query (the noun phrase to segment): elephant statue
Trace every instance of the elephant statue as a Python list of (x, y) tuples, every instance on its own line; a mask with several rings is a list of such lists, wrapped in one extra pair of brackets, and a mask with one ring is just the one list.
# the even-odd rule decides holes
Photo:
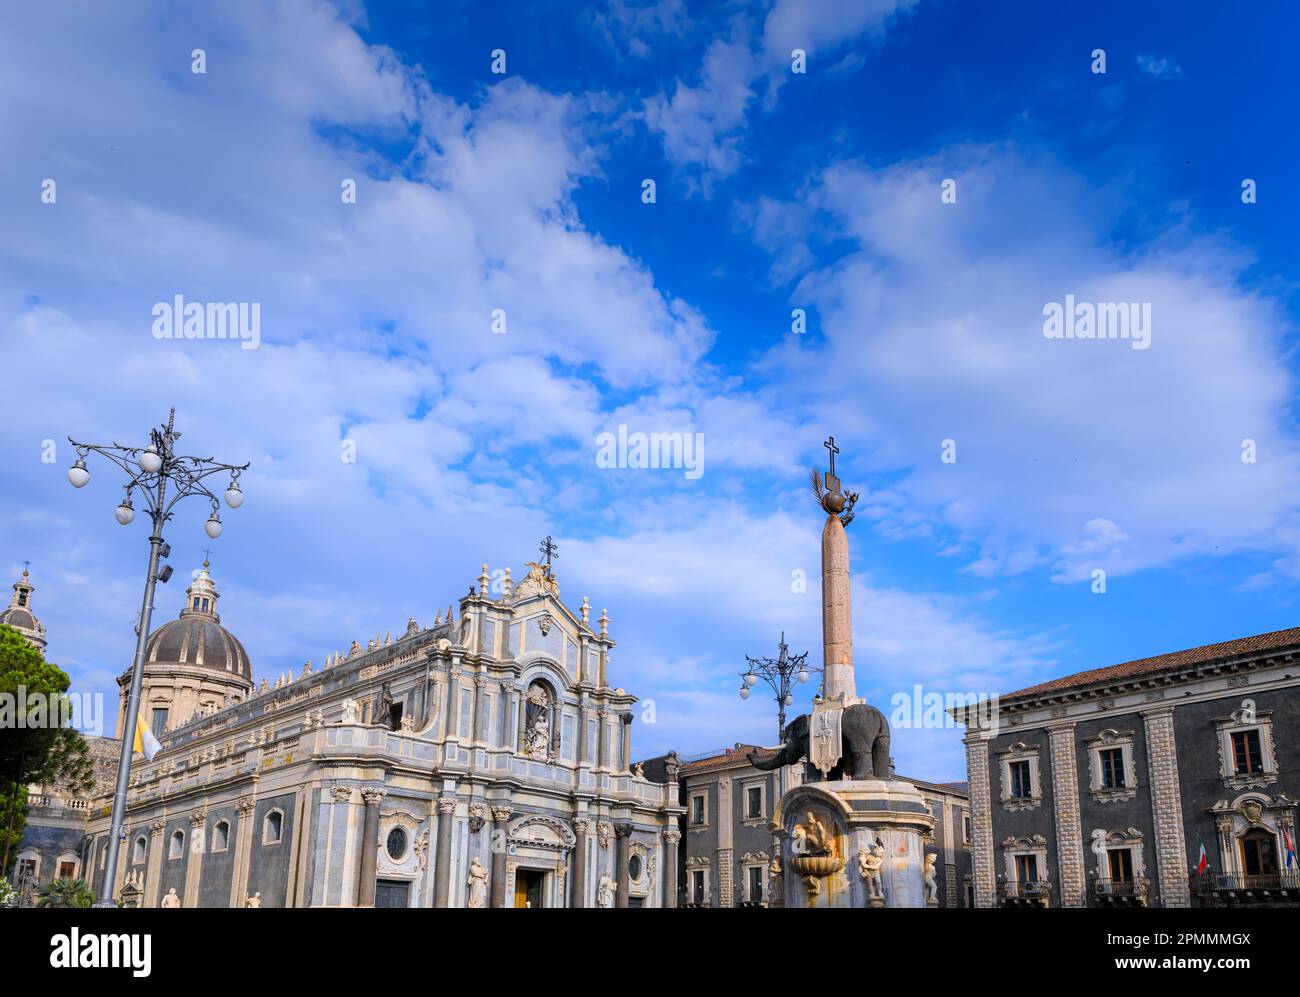
[[(825, 776), (826, 781), (851, 780), (892, 779), (890, 758), (890, 731), (887, 719), (877, 708), (864, 702), (845, 707), (841, 720), (842, 744), (840, 762)], [(765, 771), (792, 764), (809, 756), (810, 716), (804, 713), (791, 721), (783, 732), (783, 748), (770, 758), (760, 759), (755, 751), (748, 754), (748, 760), (754, 767)], [(823, 781), (821, 774), (809, 765), (808, 781)]]

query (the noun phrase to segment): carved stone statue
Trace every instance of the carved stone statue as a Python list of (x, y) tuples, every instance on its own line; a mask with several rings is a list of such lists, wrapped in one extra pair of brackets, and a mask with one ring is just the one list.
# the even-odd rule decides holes
[(388, 728), (392, 725), (393, 698), (389, 682), (382, 685), (379, 699), (372, 720), (372, 724)]
[(598, 884), (597, 899), (597, 906), (603, 908), (612, 908), (614, 905), (615, 894), (617, 887), (613, 879), (607, 875), (602, 875), (599, 880)]
[[(843, 710), (840, 722), (840, 761), (823, 777), (810, 767), (811, 781), (851, 779), (856, 780), (887, 780), (892, 778), (890, 759), (890, 731), (887, 718), (875, 707), (865, 703), (856, 703)], [(747, 756), (752, 765), (761, 770), (773, 770), (798, 763), (803, 758), (812, 759), (809, 743), (813, 725), (809, 714), (803, 714), (791, 721), (782, 733), (783, 747), (766, 759), (753, 750)]]
[(356, 699), (345, 699), (342, 704), (342, 716), (340, 723), (344, 725), (355, 725), (357, 722), (358, 706)]
[(642, 763), (638, 762), (633, 767), (633, 772), (636, 777), (640, 779), (645, 779), (646, 777)]
[(1106, 844), (1106, 831), (1102, 829), (1094, 829), (1091, 834), (1091, 851), (1097, 859), (1098, 867), (1103, 875), (1108, 868), (1108, 860)]
[(248, 908), (261, 908), (260, 892), (256, 892), (253, 896), (247, 897), (245, 906)]
[(938, 886), (936, 876), (937, 853), (929, 853), (925, 855), (923, 875), (927, 902), (938, 902)]
[(410, 733), (414, 731), (414, 716), (407, 714), (401, 718), (401, 729), (403, 732)]
[(859, 870), (861, 877), (867, 882), (869, 897), (877, 899), (883, 899), (883, 893), (881, 881), (881, 874), (884, 863), (884, 851), (882, 845), (878, 842), (869, 850), (864, 848), (859, 851)]
[(524, 579), (515, 587), (514, 596), (517, 601), (541, 594), (550, 593), (558, 599), (560, 595), (558, 583), (553, 575), (548, 574), (546, 566), (536, 562), (525, 562), (528, 572)]
[(551, 702), (548, 692), (542, 685), (535, 683), (527, 691), (525, 702), (525, 740), (524, 751), (528, 757), (543, 761), (551, 761), (549, 721)]
[(168, 894), (161, 900), (161, 907), (164, 909), (181, 908), (182, 904), (180, 899), (174, 887), (169, 889)]
[(481, 863), (477, 855), (472, 861), (467, 882), (468, 888), (467, 907), (475, 909), (486, 908), (488, 895), (488, 871)]
[(542, 760), (549, 760), (549, 725), (544, 715), (536, 721), (528, 735), (526, 754), (530, 757)]
[(795, 824), (793, 830), (794, 843), (793, 847), (796, 855), (823, 855), (830, 851), (830, 836), (825, 826), (811, 810), (806, 815), (806, 822)]

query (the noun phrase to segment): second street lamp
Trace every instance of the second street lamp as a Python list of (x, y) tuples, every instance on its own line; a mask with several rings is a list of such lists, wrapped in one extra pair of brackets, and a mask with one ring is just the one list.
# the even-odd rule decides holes
[[(113, 889), (124, 826), (126, 798), (139, 712), (145, 650), (149, 632), (156, 582), (166, 582), (172, 573), (169, 565), (159, 571), (159, 561), (171, 552), (163, 537), (163, 529), (180, 499), (196, 495), (206, 497), (211, 504), (211, 513), (203, 528), (209, 537), (216, 539), (223, 529), (218, 512), (221, 502), (203, 481), (216, 473), (231, 476), (224, 496), (232, 509), (241, 506), (244, 496), (238, 485), (239, 474), (250, 466), (227, 464), (204, 458), (177, 455), (173, 446), (182, 434), (174, 429), (174, 407), (165, 426), (150, 431), (151, 443), (145, 448), (81, 443), (69, 437), (78, 457), (68, 472), (69, 483), (80, 490), (91, 480), (85, 458), (92, 453), (105, 457), (126, 473), (125, 495), (114, 514), (120, 525), (128, 525), (136, 518), (131, 496), (137, 489), (144, 501), (151, 525), (149, 564), (141, 610), (136, 627), (136, 645), (123, 731), (100, 898), (94, 906), (114, 908)], [(169, 483), (174, 491), (169, 497)]]
[(793, 656), (789, 655), (782, 631), (777, 658), (755, 658), (745, 655), (750, 667), (741, 674), (742, 685), (739, 693), (742, 699), (748, 699), (752, 688), (761, 677), (773, 691), (778, 707), (778, 742), (784, 736), (786, 707), (793, 705), (792, 678), (800, 684), (807, 682), (811, 672), (820, 671), (806, 664), (808, 652)]

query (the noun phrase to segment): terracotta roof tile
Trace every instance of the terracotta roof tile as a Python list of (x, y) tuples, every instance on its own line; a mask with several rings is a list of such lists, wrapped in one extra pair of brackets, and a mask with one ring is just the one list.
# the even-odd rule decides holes
[(1001, 696), (1002, 701), (1045, 695), (1054, 692), (1142, 676), (1164, 671), (1186, 668), (1261, 653), (1293, 648), (1300, 653), (1300, 628), (1293, 628), (1164, 654), (1080, 672)]
[(767, 749), (759, 746), (747, 744), (737, 744), (733, 748), (727, 749), (722, 753), (688, 762), (682, 765), (680, 769), (680, 774), (690, 774), (717, 769), (739, 764), (748, 764), (747, 754), (751, 751), (758, 751), (761, 757), (767, 757), (775, 754), (779, 749)]

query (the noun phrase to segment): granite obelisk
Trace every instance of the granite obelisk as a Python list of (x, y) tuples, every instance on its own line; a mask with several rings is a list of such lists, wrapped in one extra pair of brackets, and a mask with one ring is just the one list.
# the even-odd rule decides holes
[(835, 473), (835, 456), (839, 451), (832, 435), (824, 445), (830, 453), (830, 469), (825, 475), (823, 488), (814, 471), (814, 489), (827, 516), (822, 535), (823, 669), (821, 697), (824, 703), (846, 706), (859, 701), (856, 696), (852, 646), (852, 623), (849, 552), (845, 526), (853, 517), (852, 508), (858, 497), (856, 493), (845, 494)]

